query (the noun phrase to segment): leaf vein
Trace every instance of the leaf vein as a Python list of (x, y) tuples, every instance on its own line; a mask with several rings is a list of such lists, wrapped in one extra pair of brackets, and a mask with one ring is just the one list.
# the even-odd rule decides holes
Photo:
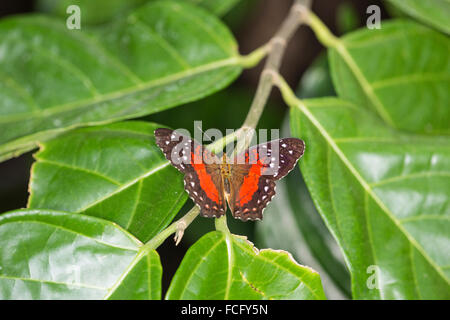
[(69, 111), (82, 107), (93, 105), (120, 98), (129, 95), (144, 91), (174, 82), (216, 69), (229, 66), (238, 66), (240, 62), (238, 57), (234, 56), (234, 57), (216, 61), (166, 76), (161, 78), (146, 82), (141, 85), (134, 87), (129, 87), (124, 89), (101, 95), (97, 98), (85, 99), (78, 101), (56, 106), (42, 110), (27, 113), (8, 116), (4, 116), (0, 119), (0, 123), (3, 123), (13, 121), (25, 120), (36, 116), (47, 117), (54, 114), (62, 112)]
[(135, 19), (134, 21), (142, 28), (148, 31), (157, 42), (160, 46), (162, 48), (171, 56), (172, 56), (177, 63), (184, 69), (186, 70), (191, 68), (190, 64), (180, 55), (173, 45), (163, 38), (157, 33), (147, 24), (143, 21), (136, 15), (132, 15)]
[(140, 176), (124, 184), (120, 187), (112, 192), (102, 197), (90, 204), (78, 210), (77, 209), (78, 214), (97, 204), (117, 194), (138, 182), (139, 181), (145, 178), (162, 169), (170, 164), (170, 162), (166, 161), (161, 165), (155, 168), (153, 168), (147, 172)]
[(80, 167), (70, 165), (60, 162), (50, 160), (41, 158), (39, 158), (38, 162), (48, 164), (64, 168), (71, 169), (75, 171), (80, 171), (96, 176), (114, 184), (119, 186), (122, 184), (121, 183), (109, 177), (105, 176), (100, 173), (99, 172)]

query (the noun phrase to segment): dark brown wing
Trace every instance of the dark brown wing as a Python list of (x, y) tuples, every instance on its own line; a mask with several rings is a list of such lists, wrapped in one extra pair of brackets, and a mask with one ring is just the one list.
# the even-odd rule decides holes
[(201, 215), (207, 217), (219, 217), (226, 213), (226, 207), (222, 177), (221, 178), (220, 171), (219, 159), (200, 144), (194, 140), (173, 130), (164, 128), (159, 128), (155, 130), (156, 142), (172, 165), (185, 174), (184, 181), (184, 186), (190, 197), (201, 209)]
[(240, 158), (246, 158), (250, 164), (261, 164), (261, 175), (270, 177), (275, 180), (279, 180), (288, 174), (295, 166), (297, 162), (304, 153), (305, 145), (303, 140), (295, 138), (284, 138), (282, 139), (274, 140), (251, 147), (243, 153), (245, 155)]

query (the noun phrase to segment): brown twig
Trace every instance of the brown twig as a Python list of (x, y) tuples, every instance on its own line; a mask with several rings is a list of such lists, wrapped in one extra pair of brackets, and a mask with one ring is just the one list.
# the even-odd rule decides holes
[(291, 8), (288, 16), (284, 21), (279, 29), (271, 40), (271, 45), (265, 65), (260, 77), (257, 89), (249, 111), (245, 120), (242, 126), (243, 130), (250, 129), (255, 129), (263, 111), (274, 83), (274, 74), (278, 74), (287, 44), (297, 29), (304, 21), (304, 14), (307, 12), (311, 5), (312, 0), (295, 0)]

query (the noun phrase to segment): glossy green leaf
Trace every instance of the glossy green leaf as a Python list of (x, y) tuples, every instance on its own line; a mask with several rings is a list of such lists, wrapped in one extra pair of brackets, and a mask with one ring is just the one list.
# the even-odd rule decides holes
[(147, 241), (166, 227), (172, 220), (187, 199), (187, 195), (183, 186), (183, 177), (166, 159), (155, 143), (154, 130), (162, 125), (136, 121), (116, 123), (104, 126), (83, 128), (65, 134), (42, 145), (39, 152), (35, 154), (36, 161), (32, 168), (30, 183), (29, 207), (59, 210), (96, 216), (116, 223), (129, 231), (142, 241)]
[(45, 210), (20, 210), (0, 215), (0, 299), (147, 299), (160, 299), (162, 269), (156, 250), (143, 250), (138, 240), (115, 224), (101, 219), (77, 214)]
[(68, 30), (64, 22), (37, 15), (12, 17), (0, 21), (0, 128), (0, 161), (35, 147), (37, 141), (45, 140), (74, 127), (86, 125), (96, 125), (153, 113), (201, 98), (223, 88), (238, 76), (241, 70), (242, 60), (237, 51), (237, 45), (229, 30), (215, 17), (191, 5), (170, 1), (162, 1), (151, 3), (103, 28), (91, 32), (87, 30)]
[[(49, 13), (64, 18), (71, 16), (67, 12), (67, 8), (72, 5), (76, 5), (79, 6), (81, 13), (81, 22), (82, 26), (93, 24), (106, 23), (114, 19), (120, 18), (120, 16), (126, 14), (133, 9), (153, 0), (74, 0), (37, 0), (36, 6), (39, 11)], [(203, 7), (212, 13), (221, 16), (228, 12), (239, 0), (179, 0)]]
[(310, 268), (299, 265), (293, 259), (291, 255), (284, 251), (267, 249), (258, 251), (251, 243), (237, 236), (215, 231), (204, 236), (189, 249), (174, 277), (167, 293), (166, 299), (256, 299), (325, 299), (319, 274)]
[(389, 0), (388, 1), (407, 14), (419, 20), (444, 32), (450, 35), (450, 2), (446, 0)]
[(340, 34), (344, 34), (348, 32), (352, 31), (358, 28), (361, 24), (361, 18), (353, 2), (346, 1), (348, 2), (343, 2), (338, 5), (336, 15), (336, 27), (339, 33)]
[(193, 4), (204, 7), (205, 8), (211, 12), (219, 16), (223, 16), (226, 13), (235, 5), (242, 0), (186, 0), (184, 1), (188, 1)]
[(385, 122), (393, 127), (419, 133), (442, 134), (450, 134), (450, 109), (448, 103), (450, 96), (450, 61), (448, 57), (450, 46), (450, 39), (438, 32), (410, 21), (382, 22), (382, 28), (378, 30), (362, 29), (344, 36), (329, 53), (330, 62), (333, 80), (338, 95), (346, 100), (352, 101), (359, 105), (368, 106), (377, 112)]
[(334, 89), (330, 72), (330, 68), (327, 56), (324, 54), (322, 54), (317, 57), (304, 73), (302, 77), (298, 86), (297, 94), (301, 99), (322, 97), (327, 96), (335, 96), (336, 94)]
[(122, 15), (126, 14), (131, 10), (141, 5), (145, 4), (149, 0), (94, 0), (96, 1), (88, 0), (36, 0), (36, 6), (37, 10), (67, 19), (73, 12), (69, 13), (66, 10), (72, 5), (76, 5), (80, 8), (81, 16), (81, 26), (83, 27), (90, 24), (96, 24), (108, 22), (115, 18), (118, 19)]
[(371, 112), (341, 100), (325, 99), (308, 100), (291, 107), (291, 128), (294, 136), (301, 137), (309, 147), (301, 162), (301, 169), (314, 203), (342, 249), (351, 273), (353, 297), (359, 299), (450, 299), (449, 275), (450, 255), (448, 249), (450, 245), (450, 205), (448, 194), (450, 187), (450, 141), (445, 138), (410, 135), (403, 134), (389, 127)]

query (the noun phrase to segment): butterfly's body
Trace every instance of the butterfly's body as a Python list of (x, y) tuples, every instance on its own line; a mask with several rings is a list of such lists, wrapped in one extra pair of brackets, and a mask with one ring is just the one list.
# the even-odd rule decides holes
[(229, 162), (228, 158), (225, 153), (222, 156), (222, 162), (220, 165), (220, 173), (222, 177), (223, 181), (228, 183), (229, 179), (231, 179), (232, 175), (232, 166)]
[(222, 158), (222, 162), (220, 165), (220, 173), (222, 180), (224, 197), (226, 200), (229, 205), (230, 193), (230, 182), (233, 174), (232, 173), (232, 166), (228, 163), (226, 154), (224, 153)]
[[(302, 140), (294, 138), (289, 138), (272, 141), (248, 149), (242, 154), (234, 159), (229, 159), (224, 152), (221, 160), (200, 144), (189, 138), (178, 134), (173, 130), (161, 128), (155, 131), (156, 142), (166, 156), (176, 168), (185, 174), (184, 182), (186, 191), (196, 204), (200, 206), (202, 215), (208, 217), (219, 217), (225, 214), (228, 205), (234, 217), (244, 221), (262, 219), (262, 212), (275, 194), (275, 181), (286, 175), (293, 167), (304, 151), (304, 144)], [(279, 145), (279, 156), (275, 158), (272, 148), (275, 144)]]
[(235, 196), (236, 190), (236, 185), (240, 185), (242, 184), (238, 177), (244, 177), (244, 173), (248, 171), (249, 164), (240, 164), (232, 163), (228, 159), (224, 153), (223, 158), (223, 162), (220, 166), (220, 171), (222, 179), (224, 197), (229, 206), (231, 211), (234, 212), (234, 204), (232, 200), (236, 198)]

